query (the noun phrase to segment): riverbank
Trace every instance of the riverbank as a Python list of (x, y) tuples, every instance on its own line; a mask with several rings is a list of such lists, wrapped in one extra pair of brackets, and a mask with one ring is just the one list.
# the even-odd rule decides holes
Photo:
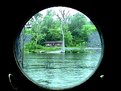
[[(42, 49), (38, 49), (30, 50), (26, 50), (25, 53), (28, 53), (26, 54), (31, 53), (62, 53), (61, 47), (45, 47)], [(102, 49), (100, 48), (93, 48), (89, 47), (85, 48), (73, 47), (66, 47), (65, 49), (65, 53), (77, 53), (90, 52), (94, 52)]]

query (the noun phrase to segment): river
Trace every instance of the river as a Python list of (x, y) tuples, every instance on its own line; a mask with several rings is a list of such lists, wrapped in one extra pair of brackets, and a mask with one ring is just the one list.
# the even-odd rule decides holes
[(26, 76), (32, 81), (42, 87), (51, 89), (58, 90), (70, 88), (78, 85), (82, 83), (88, 79), (93, 73), (97, 69), (100, 62), (101, 52), (97, 51), (99, 52), (80, 53), (61, 53), (55, 54), (51, 53), (35, 54), (28, 54), (24, 55), (24, 66), (23, 71)]

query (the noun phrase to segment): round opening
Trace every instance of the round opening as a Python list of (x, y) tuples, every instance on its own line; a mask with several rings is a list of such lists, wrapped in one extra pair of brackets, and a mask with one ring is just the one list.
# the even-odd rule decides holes
[(68, 7), (62, 7), (58, 6), (60, 7), (54, 7), (48, 8), (39, 12), (30, 18), (30, 20), (26, 23), (21, 32), (19, 36), (17, 36), (15, 44), (15, 54), (16, 62), (18, 66), (21, 71), (25, 76), (28, 79), (35, 84), (46, 89), (56, 90), (60, 90), (69, 89), (80, 85), (86, 81), (92, 76), (99, 66), (102, 59), (103, 53), (103, 46), (102, 37), (93, 22), (85, 15), (79, 11), (76, 10)]

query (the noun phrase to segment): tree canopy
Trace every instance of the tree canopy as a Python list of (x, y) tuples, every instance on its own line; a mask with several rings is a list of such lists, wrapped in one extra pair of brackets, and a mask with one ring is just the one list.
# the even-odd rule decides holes
[(63, 25), (62, 23), (63, 29), (65, 42), (65, 46), (68, 47), (80, 46), (81, 44), (85, 44), (85, 46), (87, 41), (90, 33), (96, 31), (96, 28), (93, 23), (89, 20), (81, 13), (76, 13), (72, 15), (69, 13), (72, 11), (60, 10), (60, 14), (55, 12), (53, 9), (51, 9), (46, 11), (46, 15), (44, 15), (40, 12), (34, 15), (27, 23), (28, 25), (28, 23), (33, 27), (29, 28), (25, 26), (23, 29), (24, 33), (24, 35), (31, 35), (31, 41), (28, 43), (30, 43), (34, 46), (35, 45), (39, 45), (44, 46), (44, 42), (47, 41), (62, 41), (62, 37), (61, 24), (63, 20)]

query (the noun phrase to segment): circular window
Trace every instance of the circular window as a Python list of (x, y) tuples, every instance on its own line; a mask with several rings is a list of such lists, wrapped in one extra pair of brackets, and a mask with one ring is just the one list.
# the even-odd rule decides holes
[(20, 34), (17, 38), (15, 44), (15, 56), (17, 64), (21, 71), (26, 77), (27, 78), (35, 84), (46, 89), (56, 90), (60, 90), (69, 89), (80, 85), (89, 79), (94, 73), (99, 66), (100, 63), (103, 55), (103, 45), (102, 38), (99, 32), (96, 27), (88, 17), (82, 13), (74, 9), (66, 7), (52, 7), (41, 11), (36, 14), (30, 18), (30, 19), (25, 25), (22, 30)]

